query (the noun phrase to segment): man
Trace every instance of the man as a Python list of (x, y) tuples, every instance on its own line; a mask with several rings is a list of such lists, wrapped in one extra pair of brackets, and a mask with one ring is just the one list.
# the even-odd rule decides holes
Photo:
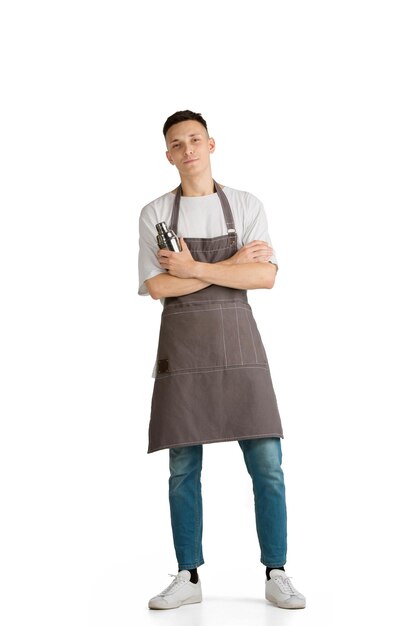
[[(203, 600), (197, 568), (204, 563), (202, 548), (202, 528), (201, 473), (203, 443), (237, 440), (253, 483), (257, 531), (261, 552), (261, 561), (266, 567), (265, 598), (282, 608), (305, 608), (305, 599), (293, 586), (284, 569), (286, 558), (286, 513), (285, 490), (281, 461), (282, 428), (266, 355), (246, 294), (247, 289), (272, 288), (278, 269), (269, 237), (264, 210), (259, 200), (251, 194), (220, 185), (212, 179), (211, 156), (215, 149), (215, 140), (208, 135), (206, 122), (200, 114), (188, 110), (174, 113), (166, 120), (163, 130), (166, 142), (168, 161), (178, 169), (181, 183), (177, 189), (158, 198), (143, 208), (140, 216), (139, 293), (163, 301), (163, 306), (149, 432), (149, 452), (168, 448), (170, 464), (169, 497), (174, 545), (178, 562), (178, 574), (167, 588), (148, 602), (151, 609), (169, 609)], [(157, 248), (155, 225), (164, 221), (180, 238), (181, 252)]]

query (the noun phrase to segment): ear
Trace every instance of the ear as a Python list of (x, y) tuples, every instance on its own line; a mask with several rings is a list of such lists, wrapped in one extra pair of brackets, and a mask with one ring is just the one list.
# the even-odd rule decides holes
[(174, 165), (174, 161), (173, 161), (169, 151), (166, 151), (166, 156), (169, 162), (173, 165)]
[(209, 138), (208, 142), (209, 146), (209, 149), (210, 153), (213, 153), (215, 149), (215, 140), (213, 138)]

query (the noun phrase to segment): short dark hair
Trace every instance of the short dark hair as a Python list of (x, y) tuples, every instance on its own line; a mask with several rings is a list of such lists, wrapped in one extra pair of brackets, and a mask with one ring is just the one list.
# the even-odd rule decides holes
[(208, 133), (207, 124), (206, 122), (200, 113), (196, 113), (192, 111), (188, 110), (178, 111), (167, 118), (163, 127), (163, 133), (165, 138), (170, 127), (176, 124), (184, 121), (193, 120), (197, 121), (203, 125)]

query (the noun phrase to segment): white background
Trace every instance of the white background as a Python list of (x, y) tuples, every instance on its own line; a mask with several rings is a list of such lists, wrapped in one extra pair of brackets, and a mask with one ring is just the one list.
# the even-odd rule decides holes
[[(0, 15), (1, 101), (1, 441), (1, 624), (83, 625), (184, 624), (282, 624), (413, 623), (416, 552), (414, 425), (416, 418), (416, 144), (416, 24), (414, 2), (394, 1), (191, 2), (183, 0), (146, 3), (124, 1), (3, 2)], [(202, 113), (218, 146), (211, 162), (218, 182), (254, 193), (264, 202), (280, 267), (275, 290), (248, 294), (268, 353), (285, 432), (283, 445), (289, 516), (288, 573), (307, 598), (308, 609), (290, 614), (263, 601), (264, 568), (259, 561), (250, 482), (237, 442), (205, 446), (203, 471), (205, 564), (200, 570), (206, 602), (171, 612), (148, 611), (146, 601), (169, 583), (168, 572), (177, 572), (169, 522), (167, 451), (147, 455), (147, 433), (160, 304), (137, 295), (138, 216), (143, 205), (177, 185), (177, 171), (167, 163), (161, 125), (173, 111), (189, 108)]]

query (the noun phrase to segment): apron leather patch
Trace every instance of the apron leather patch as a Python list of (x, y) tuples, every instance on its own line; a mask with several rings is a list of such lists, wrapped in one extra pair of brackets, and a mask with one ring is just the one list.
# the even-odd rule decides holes
[(169, 372), (169, 366), (168, 359), (161, 359), (159, 360), (158, 361), (158, 373), (161, 374)]

